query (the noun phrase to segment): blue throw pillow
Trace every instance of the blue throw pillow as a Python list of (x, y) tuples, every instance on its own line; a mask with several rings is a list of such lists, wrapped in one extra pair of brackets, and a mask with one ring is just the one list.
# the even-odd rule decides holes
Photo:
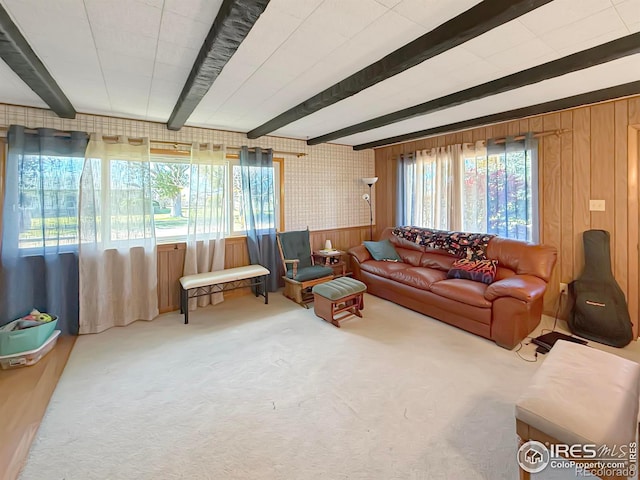
[(401, 257), (400, 257), (395, 249), (389, 240), (388, 240), (377, 241), (379, 242), (369, 241), (363, 241), (364, 245), (375, 260), (392, 261), (402, 261)]

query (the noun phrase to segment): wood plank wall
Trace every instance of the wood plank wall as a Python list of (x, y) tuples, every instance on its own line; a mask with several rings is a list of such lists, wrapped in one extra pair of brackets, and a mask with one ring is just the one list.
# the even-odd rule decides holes
[[(179, 279), (182, 275), (184, 263), (186, 247), (185, 243), (160, 244), (157, 249), (158, 267), (158, 291), (159, 311), (163, 313), (179, 309)], [(310, 235), (312, 249), (317, 250), (324, 248), (325, 240), (331, 240), (333, 248), (347, 251), (350, 247), (358, 245), (369, 238), (369, 226), (363, 226), (353, 227), (330, 230), (312, 231)], [(250, 265), (246, 237), (233, 237), (225, 240), (225, 268)], [(240, 289), (224, 293), (226, 298), (250, 293), (248, 289)]]
[[(579, 276), (584, 265), (582, 234), (587, 229), (605, 229), (611, 233), (612, 266), (616, 278), (627, 298), (636, 337), (638, 332), (638, 274), (640, 267), (638, 260), (638, 155), (638, 133), (640, 129), (640, 96), (557, 112), (376, 149), (375, 154), (375, 170), (379, 180), (376, 186), (376, 224), (378, 233), (385, 227), (395, 225), (397, 158), (400, 154), (423, 149), (523, 133), (567, 129), (565, 133), (543, 137), (539, 144), (539, 198), (541, 242), (557, 247), (559, 255), (545, 300), (544, 312), (553, 316), (558, 304), (560, 282), (567, 283)], [(589, 211), (589, 199), (606, 200), (605, 212)]]

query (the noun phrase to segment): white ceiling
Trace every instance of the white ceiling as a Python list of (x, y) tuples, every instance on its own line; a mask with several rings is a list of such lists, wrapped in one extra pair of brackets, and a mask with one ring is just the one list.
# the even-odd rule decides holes
[[(246, 132), (330, 86), (475, 5), (478, 0), (272, 0), (186, 124)], [(223, 0), (0, 0), (77, 111), (166, 122), (177, 100), (197, 54)], [(272, 134), (304, 139), (320, 135), (528, 68), (640, 31), (640, 0), (555, 0), (550, 3), (353, 96), (277, 130)], [(640, 54), (617, 61), (388, 126), (336, 140), (336, 143), (357, 144), (539, 103), (640, 79)], [(0, 102), (43, 107), (47, 106), (0, 60)]]

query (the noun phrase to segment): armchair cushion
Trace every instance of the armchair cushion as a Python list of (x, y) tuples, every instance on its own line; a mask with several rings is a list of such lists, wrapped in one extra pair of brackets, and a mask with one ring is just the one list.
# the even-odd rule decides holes
[[(285, 260), (299, 260), (298, 268), (298, 272), (303, 268), (312, 266), (310, 240), (309, 230), (304, 230), (302, 231), (298, 231), (282, 232), (278, 233), (283, 256)], [(287, 270), (289, 271), (293, 268), (291, 264), (287, 264)]]
[(286, 274), (287, 278), (300, 282), (316, 279), (329, 276), (333, 276), (333, 271), (330, 267), (326, 267), (318, 265), (308, 266), (309, 267), (298, 268), (297, 275), (293, 279), (293, 273), (290, 269)]

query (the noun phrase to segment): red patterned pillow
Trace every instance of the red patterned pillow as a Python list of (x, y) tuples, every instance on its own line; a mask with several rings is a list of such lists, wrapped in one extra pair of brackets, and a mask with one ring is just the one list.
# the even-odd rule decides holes
[(497, 260), (474, 260), (463, 258), (454, 262), (448, 273), (447, 278), (456, 278), (467, 279), (480, 282), (487, 284), (491, 284), (494, 280), (496, 275), (498, 262)]

